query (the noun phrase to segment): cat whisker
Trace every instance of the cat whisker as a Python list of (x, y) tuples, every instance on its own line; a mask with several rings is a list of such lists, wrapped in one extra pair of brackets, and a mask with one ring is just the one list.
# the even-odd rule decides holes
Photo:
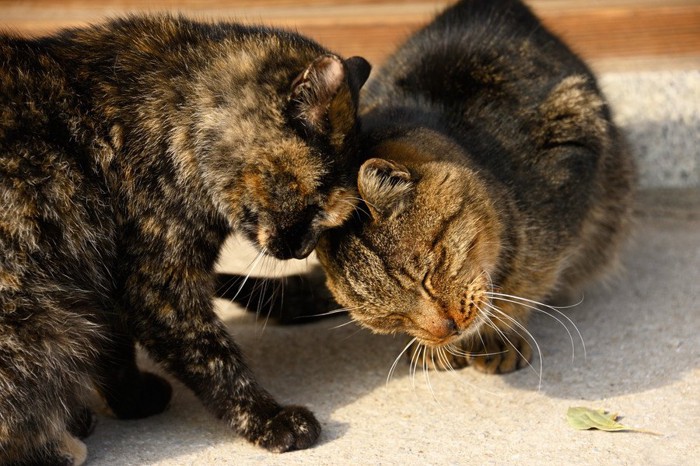
[(415, 392), (415, 376), (417, 368), (418, 358), (423, 347), (423, 345), (418, 342), (412, 354), (412, 355), (409, 367), (409, 374), (411, 378), (412, 387)]
[[(273, 290), (270, 294), (269, 298), (266, 299), (264, 303), (259, 304), (258, 309), (263, 309), (263, 305), (268, 308), (263, 325), (261, 330), (261, 334), (263, 333), (268, 323), (270, 317), (272, 313), (274, 306), (275, 299), (278, 292), (281, 293), (281, 301), (280, 305), (283, 306), (283, 286), (282, 282), (278, 282), (272, 286), (274, 286)], [(265, 280), (265, 284), (270, 283), (270, 280)], [(262, 301), (262, 295), (259, 299), (259, 301)], [(264, 288), (263, 292), (264, 294), (266, 290)]]
[(328, 316), (338, 314), (344, 313), (348, 312), (348, 309), (344, 308), (341, 308), (317, 314), (304, 315), (294, 317), (294, 319), (301, 319), (312, 318)]
[[(216, 290), (216, 294), (222, 296), (228, 294), (229, 291), (236, 285), (238, 281), (238, 277), (235, 276), (230, 278), (226, 281), (226, 283), (221, 286)], [(233, 300), (230, 301), (233, 302)]]
[(267, 251), (267, 247), (263, 247), (258, 253), (255, 258), (248, 267), (249, 270), (231, 301), (234, 302), (242, 290), (245, 284), (259, 263), (265, 256)]
[(534, 371), (539, 374), (538, 390), (541, 389), (543, 372), (543, 360), (540, 346), (530, 331), (517, 320), (501, 310), (496, 306), (494, 304), (486, 303), (487, 306), (498, 314), (497, 318), (501, 321), (501, 316), (514, 324), (518, 328), (510, 327), (514, 332), (524, 339), (524, 335), (520, 334), (517, 329), (522, 330), (533, 343), (536, 347), (539, 359), (539, 372), (532, 365), (523, 355), (504, 333), (498, 328), (498, 332), (520, 356), (527, 361), (528, 366)]
[(341, 341), (345, 341), (348, 340), (353, 337), (359, 333), (364, 329), (360, 327), (358, 327), (355, 331), (343, 338)]
[[(430, 391), (434, 401), (439, 405), (440, 404), (437, 398), (430, 379), (430, 371), (428, 367), (428, 359), (427, 357), (428, 347), (424, 345), (423, 356), (423, 367), (422, 367), (426, 383)], [(434, 348), (430, 346), (431, 359), (434, 367), (435, 367), (434, 356)]]
[(362, 203), (368, 204), (367, 205), (374, 208), (378, 210), (378, 207), (374, 204), (363, 198), (359, 197), (349, 197), (345, 199), (350, 199), (360, 201), (360, 205)]
[[(556, 320), (566, 331), (570, 339), (572, 350), (572, 363), (575, 358), (575, 345), (572, 333), (564, 322), (556, 316), (540, 308), (536, 305), (530, 304), (533, 301), (515, 296), (496, 293), (487, 293), (490, 299), (508, 302), (520, 305), (544, 314)], [(581, 342), (584, 353), (584, 359), (587, 358), (586, 346), (582, 335), (577, 325), (557, 307), (548, 305), (541, 303), (537, 303), (557, 313), (573, 326)]]
[(355, 200), (364, 201), (360, 198), (356, 197), (350, 197), (348, 198), (342, 199), (341, 202), (343, 202), (353, 207), (355, 213), (362, 213), (368, 216), (371, 214), (361, 206), (361, 203), (353, 202), (351, 201)]
[(555, 310), (567, 309), (575, 307), (581, 304), (584, 300), (583, 296), (578, 302), (570, 305), (560, 306), (556, 306), (514, 295), (492, 291), (486, 293), (488, 294), (498, 296), (509, 297), (507, 298), (515, 299), (529, 303), (535, 305), (546, 307), (550, 309)]
[(468, 357), (483, 356), (491, 356), (505, 353), (505, 351), (491, 352), (475, 353), (477, 352), (467, 352), (462, 350), (458, 348), (452, 344), (444, 346), (445, 351), (455, 356), (463, 357), (468, 358)]
[[(439, 347), (437, 348), (438, 352), (438, 359), (443, 366), (443, 367), (446, 371), (451, 373), (455, 373), (455, 369), (454, 368), (449, 361), (449, 360), (446, 355), (447, 349), (447, 347)], [(450, 346), (449, 344), (448, 347)]]
[(399, 360), (406, 351), (418, 340), (415, 336), (413, 339), (412, 338), (395, 359), (393, 363), (390, 368), (389, 372), (387, 376), (386, 383), (388, 385), (391, 378), (392, 377)]
[(485, 275), (489, 285), (489, 289), (490, 289), (492, 293), (494, 289), (494, 286), (492, 278), (489, 272), (485, 270), (482, 270), (482, 275)]
[(351, 319), (351, 320), (329, 328), (329, 330), (333, 330), (338, 329), (345, 326), (355, 323), (355, 321)]
[[(255, 294), (256, 290), (260, 290), (260, 292), (257, 296), (257, 303), (255, 315), (255, 322), (258, 323), (263, 307), (267, 302), (264, 297), (268, 295), (267, 291), (270, 284), (270, 280), (266, 274), (266, 270), (267, 260), (263, 258), (260, 268), (262, 272), (260, 277), (252, 288), (252, 290), (247, 303), (247, 308), (250, 304), (250, 301)], [(269, 296), (271, 300), (273, 296)], [(274, 292), (270, 294), (274, 295)]]
[[(447, 347), (438, 347), (437, 350), (439, 359), (445, 369), (445, 372), (447, 372), (453, 377), (457, 377), (458, 374), (456, 369), (452, 365), (449, 360), (447, 356)], [(458, 380), (472, 388), (482, 391), (493, 397), (502, 397), (505, 395), (502, 393), (495, 393), (469, 382), (463, 378), (460, 377)]]

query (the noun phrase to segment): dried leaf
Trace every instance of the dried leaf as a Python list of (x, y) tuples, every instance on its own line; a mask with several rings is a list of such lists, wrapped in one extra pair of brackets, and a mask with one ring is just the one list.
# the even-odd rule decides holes
[(567, 412), (567, 421), (573, 428), (581, 430), (596, 429), (610, 432), (619, 431), (630, 431), (646, 433), (657, 435), (656, 433), (623, 425), (617, 422), (618, 414), (611, 414), (604, 410), (595, 410), (584, 407), (570, 407)]

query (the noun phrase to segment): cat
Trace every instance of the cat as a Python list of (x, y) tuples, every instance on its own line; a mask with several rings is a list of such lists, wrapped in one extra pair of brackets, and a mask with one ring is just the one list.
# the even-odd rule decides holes
[(95, 419), (86, 402), (94, 386), (117, 418), (138, 418), (162, 412), (172, 393), (167, 380), (137, 368), (134, 357), (136, 341), (161, 365), (195, 392), (205, 406), (247, 440), (275, 452), (307, 448), (317, 440), (321, 425), (307, 408), (281, 405), (258, 384), (211, 305), (215, 280), (213, 268), (223, 241), (232, 231), (242, 232), (262, 252), (281, 259), (307, 257), (322, 231), (343, 222), (354, 210), (358, 166), (358, 95), (371, 67), (362, 57), (342, 59), (313, 41), (291, 32), (231, 23), (205, 23), (169, 15), (135, 16), (33, 39), (0, 34), (0, 376), (0, 464), (82, 464), (87, 447), (77, 438), (89, 434)]
[(362, 153), (365, 158), (357, 179), (363, 214), (323, 234), (316, 250), (333, 296), (359, 324), (381, 334), (406, 333), (424, 365), (443, 370), (471, 366), (488, 373), (506, 373), (529, 365), (533, 352), (526, 327), (529, 314), (540, 304), (574, 293), (613, 267), (629, 227), (636, 180), (634, 161), (589, 68), (569, 48), (545, 28), (527, 6), (517, 0), (462, 0), (444, 11), (397, 50), (380, 69), (361, 94)]

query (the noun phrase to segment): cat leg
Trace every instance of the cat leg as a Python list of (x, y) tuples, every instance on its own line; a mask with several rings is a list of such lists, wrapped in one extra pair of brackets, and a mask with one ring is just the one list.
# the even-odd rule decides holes
[(136, 419), (158, 414), (166, 409), (171, 399), (172, 389), (169, 383), (160, 376), (147, 372), (140, 371), (136, 364), (135, 344), (132, 338), (128, 336), (125, 329), (119, 329), (111, 333), (111, 337), (108, 347), (102, 352), (98, 366), (98, 389), (115, 416), (120, 419)]
[(85, 461), (87, 451), (84, 444), (68, 431), (74, 426), (76, 413), (82, 412), (92, 386), (91, 368), (94, 363), (94, 350), (99, 339), (96, 327), (85, 319), (63, 310), (49, 302), (35, 303), (30, 306), (25, 302), (9, 302), (4, 300), (0, 315), (0, 441), (0, 464), (43, 464), (78, 465)]
[[(79, 466), (85, 463), (87, 456), (87, 446), (81, 441), (67, 432), (64, 432), (59, 440), (47, 443), (42, 448), (30, 451), (20, 457), (2, 463), (3, 465), (12, 466)], [(4, 458), (0, 454), (0, 459)]]
[(342, 312), (341, 307), (334, 299), (325, 285), (325, 276), (320, 266), (316, 266), (309, 273), (279, 277), (246, 277), (241, 275), (222, 273), (217, 273), (217, 283), (215, 297), (235, 302), (246, 309), (259, 315), (272, 317), (281, 325), (293, 325), (313, 322), (327, 315), (336, 315)]
[[(210, 273), (162, 260), (173, 255), (165, 253), (154, 258), (151, 264), (141, 264), (138, 272), (128, 279), (125, 294), (129, 301), (124, 308), (132, 310), (130, 320), (133, 333), (151, 356), (195, 392), (204, 405), (248, 440), (272, 451), (279, 452), (308, 448), (316, 441), (320, 433), (320, 425), (311, 412), (303, 407), (279, 405), (257, 382), (245, 363), (239, 348), (232, 340), (213, 310), (214, 276)], [(148, 274), (140, 273), (146, 269), (150, 270)]]
[(67, 430), (71, 435), (80, 439), (83, 439), (92, 434), (97, 423), (97, 418), (92, 410), (87, 405), (74, 410), (67, 424)]

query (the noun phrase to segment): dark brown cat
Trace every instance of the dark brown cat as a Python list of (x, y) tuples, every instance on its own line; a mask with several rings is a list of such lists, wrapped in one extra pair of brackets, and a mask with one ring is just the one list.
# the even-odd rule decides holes
[(525, 325), (531, 308), (557, 294), (576, 289), (605, 270), (615, 259), (629, 222), (634, 181), (633, 161), (589, 69), (560, 41), (547, 31), (523, 3), (514, 0), (464, 0), (448, 9), (401, 47), (378, 73), (362, 96), (363, 154), (367, 159), (359, 171), (358, 186), (367, 214), (323, 235), (317, 250), (334, 296), (360, 324), (380, 333), (408, 333), (437, 367), (459, 367), (469, 364), (489, 373), (509, 372), (528, 363), (532, 355)]
[(280, 406), (254, 379), (237, 348), (212, 310), (213, 268), (222, 242), (234, 230), (242, 231), (263, 251), (282, 259), (309, 255), (323, 229), (341, 224), (353, 210), (357, 167), (357, 95), (370, 70), (363, 58), (343, 60), (309, 40), (288, 32), (229, 24), (203, 24), (176, 17), (134, 17), (32, 40), (0, 35), (0, 464), (80, 464), (85, 458), (85, 447), (76, 437), (89, 433), (93, 419), (86, 405), (86, 394), (94, 385), (118, 418), (139, 418), (163, 411), (172, 391), (164, 379), (138, 370), (134, 358), (135, 341), (197, 394), (207, 408), (247, 439), (273, 451), (307, 448), (317, 440), (321, 426), (307, 408)]

